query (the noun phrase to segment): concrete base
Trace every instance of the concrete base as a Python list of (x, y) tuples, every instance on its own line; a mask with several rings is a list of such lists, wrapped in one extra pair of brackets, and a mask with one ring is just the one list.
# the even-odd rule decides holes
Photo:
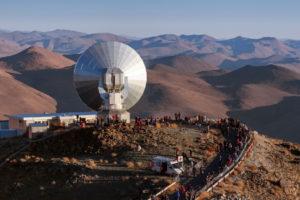
[(120, 112), (106, 111), (108, 112), (104, 112), (98, 113), (98, 117), (99, 121), (101, 121), (105, 123), (109, 123), (113, 121), (118, 119), (119, 121), (123, 121), (127, 123), (130, 123), (130, 113), (126, 111)]
[(121, 121), (125, 121), (126, 123), (130, 123), (130, 113), (126, 111), (125, 111), (121, 113), (119, 117)]

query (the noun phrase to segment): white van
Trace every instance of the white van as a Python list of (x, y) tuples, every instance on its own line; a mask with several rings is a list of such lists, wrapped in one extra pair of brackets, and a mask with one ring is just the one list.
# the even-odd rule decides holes
[(178, 175), (182, 174), (184, 170), (183, 167), (183, 163), (173, 159), (166, 157), (161, 156), (157, 156), (153, 158), (151, 162), (151, 170), (164, 174), (173, 175)]

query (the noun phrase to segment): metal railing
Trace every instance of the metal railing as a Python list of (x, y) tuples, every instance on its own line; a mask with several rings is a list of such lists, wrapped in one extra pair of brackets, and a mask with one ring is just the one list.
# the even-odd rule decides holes
[(205, 191), (208, 192), (211, 190), (221, 182), (230, 174), (234, 171), (234, 170), (244, 158), (244, 157), (250, 148), (253, 144), (253, 135), (251, 135), (249, 136), (247, 141), (243, 148), (238, 157), (229, 167), (225, 168), (225, 170), (219, 174), (209, 182), (200, 190), (198, 191), (196, 196), (198, 196), (203, 192)]

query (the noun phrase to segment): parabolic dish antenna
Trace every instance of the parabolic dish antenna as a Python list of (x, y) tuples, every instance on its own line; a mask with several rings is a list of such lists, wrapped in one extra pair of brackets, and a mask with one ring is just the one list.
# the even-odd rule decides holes
[(93, 45), (89, 48), (81, 55), (76, 64), (74, 71), (74, 83), (78, 93), (84, 103), (94, 110), (105, 113), (116, 114), (124, 112), (135, 105), (142, 96), (146, 86), (147, 78), (146, 68), (143, 61), (137, 52), (127, 45), (119, 42), (104, 42)]

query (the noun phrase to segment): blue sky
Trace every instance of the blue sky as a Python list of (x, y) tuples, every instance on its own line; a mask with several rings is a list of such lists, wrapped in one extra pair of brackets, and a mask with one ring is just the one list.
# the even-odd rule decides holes
[(109, 32), (122, 35), (135, 36), (142, 37), (167, 33), (184, 34), (207, 34), (219, 38), (228, 38), (238, 36), (242, 36), (255, 38), (265, 36), (274, 36), (280, 38), (289, 38), (300, 39), (300, 0), (46, 0), (0, 0), (0, 29), (29, 31), (34, 30), (44, 31), (56, 29), (70, 29), (89, 33), (100, 32)]

